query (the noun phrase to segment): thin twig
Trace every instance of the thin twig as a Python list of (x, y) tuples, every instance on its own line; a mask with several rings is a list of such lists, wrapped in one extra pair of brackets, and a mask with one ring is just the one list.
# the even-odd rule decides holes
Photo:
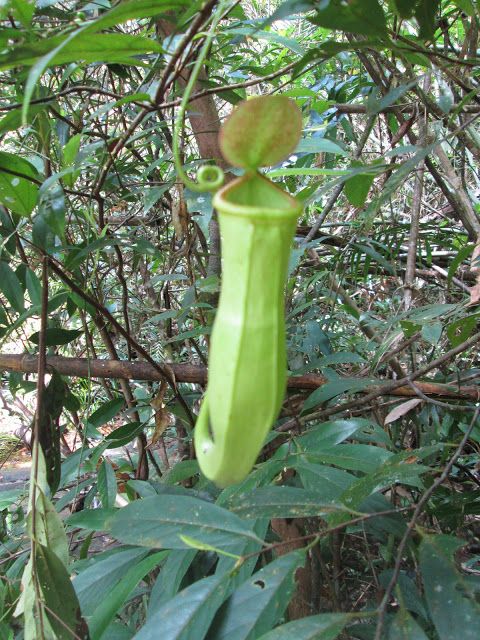
[[(408, 251), (404, 283), (404, 300), (405, 310), (407, 311), (411, 308), (415, 283), (415, 278), (419, 232), (421, 215), (422, 196), (424, 187), (425, 163), (423, 159), (418, 166), (415, 176), (415, 181), (411, 213), (411, 220), (408, 244)], [(420, 145), (424, 147), (427, 143), (428, 129), (428, 114), (425, 112), (421, 123)], [(424, 87), (427, 91), (430, 84), (430, 75), (427, 74), (424, 81)]]

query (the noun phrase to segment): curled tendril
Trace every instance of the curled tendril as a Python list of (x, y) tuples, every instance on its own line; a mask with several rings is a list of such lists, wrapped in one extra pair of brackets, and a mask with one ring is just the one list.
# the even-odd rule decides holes
[(215, 165), (204, 165), (197, 171), (197, 178), (198, 186), (204, 191), (217, 191), (223, 184), (225, 176), (223, 170), (219, 167)]

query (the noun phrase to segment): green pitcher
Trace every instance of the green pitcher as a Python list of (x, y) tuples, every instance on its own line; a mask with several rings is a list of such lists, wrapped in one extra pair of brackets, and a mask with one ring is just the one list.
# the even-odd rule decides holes
[(214, 196), (213, 204), (218, 213), (222, 245), (222, 287), (210, 345), (208, 386), (194, 432), (195, 448), (200, 467), (206, 477), (222, 487), (241, 481), (250, 471), (281, 408), (286, 388), (286, 356), (284, 306), (284, 291), (291, 246), (302, 204), (257, 171), (258, 166), (275, 164), (291, 152), (296, 145), (301, 131), (301, 115), (294, 102), (283, 96), (269, 96), (250, 100), (241, 104), (223, 126), (220, 140), (223, 154), (229, 163), (246, 168), (245, 174), (227, 185)]

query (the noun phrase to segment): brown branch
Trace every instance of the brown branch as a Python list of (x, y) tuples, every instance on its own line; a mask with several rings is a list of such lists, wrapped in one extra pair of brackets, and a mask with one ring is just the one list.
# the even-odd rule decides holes
[[(105, 360), (101, 359), (73, 358), (58, 356), (47, 356), (47, 370), (54, 370), (63, 375), (85, 378), (112, 378), (132, 380), (161, 381), (165, 379), (157, 368), (148, 362), (133, 362), (109, 359)], [(479, 401), (480, 396), (480, 388), (473, 386), (459, 386), (455, 384), (443, 384), (425, 381), (414, 384), (426, 395), (461, 400)], [(203, 365), (174, 363), (166, 364), (174, 374), (177, 382), (205, 385), (207, 381), (207, 369)], [(4, 370), (28, 373), (36, 373), (38, 364), (37, 356), (33, 355), (0, 354), (0, 371)], [(327, 380), (322, 376), (317, 374), (309, 374), (301, 376), (291, 376), (288, 381), (288, 388), (293, 389), (313, 390), (325, 384)], [(416, 397), (416, 392), (408, 384), (394, 388), (386, 387), (383, 394), (379, 388), (383, 381), (379, 380), (377, 384), (367, 387), (363, 392), (368, 393), (372, 392), (373, 388), (379, 391), (378, 395), (393, 395), (403, 397)]]
[[(402, 396), (409, 394), (403, 393), (403, 389), (412, 381), (416, 381), (428, 373), (444, 364), (470, 348), (478, 345), (480, 338), (480, 332), (475, 334), (465, 341), (445, 353), (441, 356), (403, 378), (390, 382), (381, 382), (379, 386), (374, 385), (374, 389), (371, 388), (363, 390), (365, 394), (363, 398), (357, 398), (348, 402), (335, 405), (312, 413), (299, 419), (288, 420), (279, 427), (279, 431), (285, 432), (298, 427), (298, 421), (305, 423), (315, 420), (324, 420), (334, 414), (354, 410), (355, 411), (382, 396), (391, 395), (398, 395), (399, 390), (402, 389)], [(478, 402), (480, 395), (480, 389), (476, 388), (475, 391), (476, 396), (475, 401)], [(410, 394), (417, 398), (417, 394), (410, 388)], [(451, 390), (455, 389), (456, 385), (448, 385)]]

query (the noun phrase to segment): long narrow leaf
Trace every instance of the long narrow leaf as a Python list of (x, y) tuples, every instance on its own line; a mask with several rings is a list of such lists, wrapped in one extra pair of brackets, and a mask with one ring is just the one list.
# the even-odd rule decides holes
[(272, 628), (281, 617), (289, 602), (294, 590), (294, 578), (295, 570), (301, 566), (305, 560), (304, 552), (295, 552), (279, 558), (257, 572), (236, 590), (218, 613), (208, 636), (208, 640), (252, 640)]

